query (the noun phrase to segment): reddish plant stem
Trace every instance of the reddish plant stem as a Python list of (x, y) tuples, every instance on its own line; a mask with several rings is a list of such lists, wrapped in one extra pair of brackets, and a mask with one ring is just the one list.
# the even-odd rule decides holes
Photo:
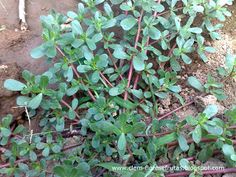
[(79, 144), (75, 144), (67, 146), (65, 148), (64, 147), (62, 151), (64, 152), (65, 151), (72, 149), (81, 145), (83, 143), (77, 143)]
[(64, 53), (60, 48), (61, 47), (56, 46), (56, 48), (63, 57), (66, 57)]
[[(106, 49), (111, 60), (114, 66), (115, 70), (119, 71), (118, 70), (118, 68), (116, 64), (117, 63), (115, 63), (110, 50), (109, 49), (108, 47), (107, 49)], [(123, 79), (123, 77), (120, 73), (119, 75), (121, 79), (122, 81)]]
[[(63, 134), (63, 137), (66, 138), (73, 136), (79, 135), (80, 133), (80, 131), (73, 130), (75, 131), (71, 132), (70, 132)], [(71, 145), (64, 148), (63, 149), (62, 151), (65, 151), (78, 146), (82, 144), (80, 143), (81, 144)], [(27, 162), (30, 159), (20, 159), (16, 161), (15, 160), (15, 164)], [(204, 138), (200, 141), (203, 142), (213, 142), (217, 140), (215, 139), (210, 139)], [(3, 168), (9, 167), (10, 165), (10, 163), (5, 163), (7, 164), (0, 164), (0, 169)], [(179, 144), (178, 143), (177, 141), (170, 143), (167, 145), (174, 147)], [(165, 135), (170, 133), (172, 132), (165, 132), (163, 133), (156, 134), (153, 136), (160, 136)], [(190, 161), (194, 160), (195, 157), (188, 157), (187, 159)], [(146, 137), (150, 135), (148, 135), (135, 135), (138, 137)], [(162, 164), (159, 166), (168, 166), (172, 165), (168, 163), (166, 164)], [(188, 144), (189, 144), (193, 142), (194, 142), (191, 138), (189, 141), (188, 139)], [(233, 144), (235, 145), (236, 144), (236, 140), (233, 140)], [(39, 158), (43, 156), (40, 153), (38, 156)], [(236, 127), (231, 126), (234, 128)], [(0, 150), (4, 150), (2, 149), (0, 149)], [(218, 153), (220, 152), (215, 152)], [(151, 134), (150, 136), (152, 136)], [(176, 174), (175, 172), (174, 174)]]
[[(134, 83), (134, 84), (133, 88), (136, 89), (137, 87), (138, 82), (140, 77), (140, 75), (141, 74), (137, 73)], [(145, 45), (148, 46), (149, 44), (150, 38), (148, 35), (147, 41)], [(157, 12), (154, 12), (153, 16), (154, 18), (154, 20), (157, 16)], [(161, 0), (158, 0), (159, 5), (161, 2)], [(147, 50), (146, 49), (145, 54), (147, 54)]]
[[(69, 65), (73, 68), (72, 69), (74, 72), (77, 78), (80, 78), (80, 76), (76, 68), (73, 64)], [(82, 82), (83, 82), (83, 81), (82, 80)]]
[(168, 54), (169, 57), (172, 55), (173, 51), (175, 48), (177, 44), (175, 43), (170, 50)]
[[(166, 10), (166, 11), (159, 13), (159, 16), (164, 15), (170, 12), (170, 10)], [(181, 10), (185, 7), (179, 7), (173, 10), (177, 11), (175, 10)]]
[[(77, 147), (81, 145), (81, 143), (77, 143), (79, 144), (69, 145), (71, 146), (67, 146), (61, 150), (63, 151), (63, 152), (73, 148)], [(20, 163), (24, 163), (30, 160), (28, 159), (18, 159), (20, 160), (16, 160), (14, 163), (14, 165), (18, 165)], [(9, 167), (10, 166), (12, 165), (9, 163), (5, 163), (7, 164), (0, 164), (0, 169)], [(36, 157), (40, 158), (44, 155), (40, 154)]]
[[(15, 160), (15, 164), (22, 163), (28, 161), (28, 159), (20, 159), (16, 161)], [(8, 163), (5, 163), (7, 164), (2, 164), (0, 165), (0, 169), (8, 167), (12, 164)]]
[[(126, 89), (128, 89), (130, 87), (130, 83), (132, 78), (133, 68), (132, 59), (131, 59), (129, 72), (128, 77), (128, 81)], [(125, 91), (124, 98), (124, 100), (127, 100), (128, 96), (128, 91)]]
[[(80, 76), (75, 67), (73, 64), (70, 64), (72, 68), (72, 69), (77, 77), (78, 78), (80, 78)], [(109, 86), (113, 87), (113, 85), (108, 81), (104, 75), (100, 72), (100, 74), (105, 81), (109, 84)], [(95, 98), (90, 90), (88, 90), (88, 93), (94, 102), (96, 99), (97, 98)], [(58, 47), (56, 47), (59, 52), (60, 52), (63, 57), (66, 57), (62, 50), (57, 46)], [(85, 85), (83, 81), (81, 79), (82, 84), (84, 84)]]
[[(168, 148), (174, 147), (178, 145), (179, 144), (178, 141), (173, 141), (175, 142), (168, 143)], [(217, 140), (215, 139), (202, 138), (200, 142), (213, 142)], [(187, 144), (190, 144), (194, 142), (193, 139), (188, 139), (187, 142)]]
[(173, 132), (174, 131), (166, 131), (168, 132), (159, 133), (151, 134), (145, 135), (147, 134), (140, 134), (134, 136), (136, 137), (161, 137), (161, 136), (169, 134)]
[[(152, 42), (150, 42), (150, 46), (151, 45), (155, 44), (159, 42), (164, 38), (168, 38), (171, 37), (172, 34), (168, 34), (168, 35), (161, 38)], [(175, 33), (173, 34), (177, 34), (179, 33)]]
[[(95, 98), (90, 90), (91, 89), (88, 89), (88, 93), (92, 100), (95, 101), (96, 101), (96, 98)], [(71, 67), (72, 65), (72, 69), (78, 78), (80, 78), (80, 77), (76, 69), (72, 63)], [(82, 79), (81, 82), (84, 86), (85, 84)]]
[[(142, 9), (140, 16), (138, 20), (138, 29), (136, 37), (135, 42), (134, 48), (137, 49), (138, 43), (140, 37), (141, 29), (141, 22), (143, 14), (143, 10)], [(132, 59), (133, 61), (133, 57), (132, 55), (130, 63), (130, 67), (128, 77), (128, 82), (126, 88), (127, 90), (130, 86), (131, 81), (132, 77), (133, 71), (133, 66)], [(124, 96), (124, 100), (127, 100), (128, 96), (128, 92), (126, 89)]]
[(80, 118), (80, 116), (76, 113), (78, 112), (74, 111), (73, 108), (65, 101), (63, 100), (59, 101), (69, 109), (73, 110), (74, 112), (76, 116), (79, 120)]
[[(202, 138), (200, 142), (206, 142), (204, 143), (213, 142), (217, 141), (217, 139), (213, 138), (215, 139), (211, 138), (213, 139), (206, 138)], [(178, 141), (173, 141), (175, 142), (168, 143), (168, 148), (170, 148), (174, 147), (178, 145)], [(187, 144), (190, 144), (194, 142), (193, 139), (188, 139), (187, 142)], [(236, 143), (236, 140), (232, 140), (232, 142), (235, 146)]]
[[(106, 80), (104, 81), (108, 83), (107, 84), (111, 87), (113, 87), (113, 86), (109, 81), (104, 75), (102, 72), (99, 72), (100, 76), (104, 79), (102, 80)], [(94, 52), (93, 53), (94, 55)]]
[[(137, 137), (159, 137), (170, 134), (176, 131), (166, 131), (166, 132), (151, 134), (147, 134), (149, 135), (143, 134), (139, 134), (135, 136)], [(191, 126), (188, 125), (186, 125), (181, 128), (183, 129), (187, 129)]]
[[(173, 51), (175, 48), (177, 44), (175, 43), (169, 51), (168, 56), (168, 57), (172, 56)], [(162, 62), (164, 63), (160, 63), (160, 67), (163, 68), (164, 68), (164, 67), (166, 63), (167, 62)]]
[[(72, 68), (72, 69), (77, 77), (78, 78), (80, 78), (80, 76), (75, 67), (72, 62), (70, 65)], [(96, 99), (93, 95), (91, 91), (88, 89), (88, 93), (92, 100), (95, 101)], [(56, 48), (63, 57), (66, 57), (63, 51), (62, 51), (57, 45)], [(81, 82), (84, 86), (85, 85), (82, 79)]]
[(161, 120), (167, 117), (180, 110), (183, 109), (183, 108), (188, 106), (194, 103), (194, 101), (191, 101), (187, 103), (186, 104), (175, 109), (159, 117), (158, 120)]
[[(128, 11), (125, 11), (125, 15), (127, 16), (128, 15)], [(127, 3), (126, 2), (126, 4), (127, 4)]]
[[(203, 176), (204, 175), (215, 174), (223, 174), (232, 173), (236, 173), (236, 168), (225, 168), (227, 169), (212, 170), (206, 170), (202, 171)], [(171, 173), (165, 174), (165, 177), (173, 177), (188, 176), (191, 172), (189, 171), (182, 171), (184, 172)]]
[[(162, 137), (162, 136), (170, 134), (174, 132), (175, 131), (169, 131), (165, 132), (152, 134), (145, 135), (147, 134), (140, 134), (134, 136), (136, 137)], [(172, 142), (168, 144), (169, 148), (173, 148), (179, 144), (177, 143), (179, 142), (176, 141)], [(204, 138), (200, 141), (203, 142), (213, 142), (217, 140), (215, 139), (208, 139)], [(195, 142), (191, 139), (190, 139), (186, 142), (188, 142), (188, 144)], [(186, 125), (183, 128), (183, 129), (187, 129), (191, 126), (187, 125)], [(229, 129), (236, 129), (236, 126), (230, 126)], [(234, 145), (235, 143), (236, 145), (236, 140), (232, 140)]]
[[(136, 89), (137, 87), (137, 86), (139, 79), (140, 75), (138, 72), (134, 81), (134, 85), (133, 88)], [(146, 41), (146, 46), (150, 45), (149, 44), (150, 37), (148, 35), (147, 43)], [(147, 54), (147, 50), (146, 49), (145, 54)], [(155, 13), (154, 16), (156, 13), (155, 11)]]
[(77, 125), (81, 122), (80, 121), (76, 119), (72, 120), (68, 118), (70, 117), (64, 116), (64, 118), (68, 120), (70, 123), (68, 124), (72, 125), (70, 126)]
[(134, 81), (134, 84), (133, 89), (136, 89), (137, 87), (140, 75), (138, 72)]
[(100, 74), (103, 80), (111, 87), (113, 87), (113, 86), (107, 78), (100, 72)]

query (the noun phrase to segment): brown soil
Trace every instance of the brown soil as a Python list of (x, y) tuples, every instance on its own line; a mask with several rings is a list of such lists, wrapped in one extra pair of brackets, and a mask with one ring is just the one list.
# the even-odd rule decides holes
[(32, 49), (41, 43), (41, 31), (40, 16), (45, 15), (49, 13), (52, 8), (59, 12), (64, 13), (70, 10), (76, 9), (77, 5), (77, 0), (65, 0), (67, 1), (59, 0), (33, 0), (27, 1), (26, 9), (27, 13), (27, 22), (29, 26), (29, 30), (25, 32), (21, 32), (19, 29), (18, 8), (18, 0), (0, 0), (3, 6), (0, 5), (0, 28), (3, 24), (6, 29), (4, 30), (0, 30), (0, 64), (15, 62), (24, 69), (28, 69), (35, 73), (38, 73), (44, 70), (47, 66), (43, 60), (32, 60), (29, 54)]
[[(211, 74), (219, 83), (223, 80), (219, 75), (216, 70), (219, 67), (223, 67), (225, 62), (225, 56), (227, 52), (236, 54), (236, 12), (235, 10), (236, 6), (235, 2), (234, 5), (230, 7), (232, 15), (224, 24), (223, 28), (220, 32), (222, 39), (214, 41), (206, 41), (206, 45), (213, 46), (216, 50), (216, 52), (212, 54), (208, 54), (209, 61), (205, 65), (198, 56), (193, 56), (193, 64), (189, 67), (183, 67), (183, 74), (181, 77), (186, 84), (188, 76), (195, 76), (204, 84), (207, 80), (207, 74)], [(219, 103), (223, 106), (228, 109), (236, 105), (236, 80), (231, 78), (224, 83), (224, 92), (229, 97), (225, 100)], [(189, 113), (194, 116), (199, 110), (194, 106), (190, 106), (182, 110), (176, 114), (182, 118), (184, 118), (187, 114), (185, 113)], [(186, 85), (181, 94), (187, 100), (194, 96), (195, 96), (196, 92), (191, 88)]]
[[(236, 35), (231, 35), (233, 34), (229, 31), (224, 31), (224, 29), (221, 33), (222, 39), (220, 40), (215, 41), (207, 42), (207, 45), (213, 46), (216, 50), (216, 52), (212, 54), (208, 54), (209, 61), (206, 63), (201, 62), (201, 59), (196, 56), (194, 60), (195, 60), (191, 66), (192, 67), (184, 67), (183, 71), (185, 74), (180, 78), (182, 78), (184, 83), (187, 83), (187, 78), (190, 76), (194, 76), (200, 80), (202, 84), (206, 83), (207, 81), (207, 75), (210, 74), (214, 77), (216, 81), (220, 82), (222, 81), (222, 77), (218, 74), (216, 69), (220, 67), (223, 67), (225, 62), (225, 56), (227, 52), (234, 53), (235, 53), (236, 49), (236, 45), (235, 45), (234, 41), (236, 41)], [(220, 107), (224, 107), (228, 109), (236, 105), (236, 80), (231, 78), (225, 82), (224, 85), (224, 91), (228, 98), (218, 103), (217, 103)], [(196, 94), (195, 90), (191, 88), (187, 85), (185, 85), (182, 92), (180, 94), (187, 100), (194, 98), (195, 103), (199, 103), (195, 99)], [(190, 106), (184, 110), (180, 111), (176, 114), (183, 118), (182, 116), (187, 116), (186, 112), (191, 113), (191, 115), (195, 115), (198, 111), (203, 111), (200, 109), (196, 109), (196, 104), (194, 106)], [(204, 103), (202, 106), (206, 106)]]
[(15, 103), (16, 101), (16, 93), (8, 91), (5, 89), (3, 87), (4, 80), (10, 78), (18, 80), (20, 79), (21, 72), (21, 68), (15, 63), (10, 63), (8, 64), (0, 65), (0, 109), (1, 107), (0, 112), (2, 115), (11, 114), (16, 118), (20, 116), (22, 113), (22, 109), (20, 108), (13, 108), (17, 105)]
[[(223, 67), (225, 62), (225, 56), (227, 52), (236, 53), (236, 20), (235, 22), (236, 15), (236, 11), (234, 10), (236, 7), (236, 2), (234, 5), (230, 7), (233, 16), (229, 18), (224, 24), (224, 28), (220, 32), (222, 39), (214, 41), (206, 41), (205, 45), (211, 46), (215, 48), (216, 52), (212, 54), (208, 54), (209, 62), (205, 63), (199, 58), (197, 54), (194, 54), (192, 57), (193, 63), (192, 61), (191, 67), (182, 63), (182, 71), (181, 76), (179, 76), (181, 80), (179, 84), (181, 85), (182, 89), (180, 95), (187, 101), (194, 100), (195, 104), (187, 107), (175, 113), (182, 119), (189, 115), (196, 115), (199, 111), (203, 111), (196, 106), (196, 102), (195, 98), (199, 93), (192, 88), (187, 85), (187, 78), (190, 76), (195, 76), (200, 80), (202, 84), (205, 84), (207, 80), (207, 75), (210, 74), (217, 80), (215, 81), (221, 82), (223, 78), (219, 76), (216, 69), (219, 67)], [(228, 79), (224, 84), (224, 89), (225, 93), (228, 97), (227, 99), (217, 104), (222, 106), (228, 109), (236, 105), (236, 80), (232, 79)], [(160, 102), (159, 112), (161, 115), (169, 112), (179, 107), (180, 105), (178, 100), (174, 97), (170, 98)], [(201, 106), (206, 106), (205, 104)]]
[[(0, 7), (0, 117), (12, 112), (15, 118), (21, 115), (22, 111), (18, 111), (20, 110), (11, 108), (17, 105), (15, 102), (16, 97), (12, 92), (6, 91), (3, 87), (3, 81), (8, 78), (18, 79), (21, 75), (21, 71), (19, 68), (30, 70), (32, 72), (37, 74), (47, 69), (47, 64), (42, 60), (33, 60), (29, 55), (31, 50), (35, 47), (42, 42), (41, 37), (41, 31), (40, 16), (45, 15), (49, 13), (50, 9), (54, 9), (59, 12), (64, 13), (70, 10), (76, 9), (77, 5), (77, 0), (65, 0), (67, 1), (59, 0), (58, 1), (52, 0), (35, 0), (27, 1), (26, 9), (27, 13), (27, 22), (29, 26), (29, 30), (23, 32), (19, 30), (18, 7), (18, 0), (1, 0)], [(10, 63), (16, 63), (14, 64), (8, 64)], [(3, 67), (6, 66), (7, 68)]]

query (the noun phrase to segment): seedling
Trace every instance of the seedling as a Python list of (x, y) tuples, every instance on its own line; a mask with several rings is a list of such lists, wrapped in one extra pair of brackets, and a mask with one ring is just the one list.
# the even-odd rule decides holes
[(207, 77), (207, 82), (203, 85), (196, 77), (192, 76), (191, 75), (188, 79), (188, 84), (194, 88), (202, 92), (205, 92), (214, 95), (219, 100), (223, 100), (227, 98), (227, 97), (224, 92), (223, 87), (224, 87), (223, 83), (216, 82), (216, 81), (209, 73)]
[(224, 82), (230, 78), (235, 78), (236, 76), (236, 56), (228, 53), (225, 58), (225, 65), (224, 67), (220, 67), (217, 69), (219, 74), (224, 77), (226, 78), (222, 81)]

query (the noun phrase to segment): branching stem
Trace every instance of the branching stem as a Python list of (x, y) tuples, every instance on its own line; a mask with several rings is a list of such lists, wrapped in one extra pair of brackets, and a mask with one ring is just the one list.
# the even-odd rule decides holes
[(194, 101), (191, 101), (187, 103), (186, 104), (179, 107), (163, 115), (158, 118), (158, 120), (161, 120), (167, 117), (180, 110), (183, 109), (183, 108), (188, 106), (194, 103)]
[(73, 109), (66, 101), (62, 100), (60, 102), (67, 107), (67, 108), (73, 110), (76, 116), (79, 120), (80, 118), (80, 117), (75, 110), (74, 111)]
[[(137, 49), (138, 43), (140, 37), (141, 29), (141, 24), (143, 13), (144, 12), (142, 9), (140, 16), (138, 20), (138, 28), (137, 35), (136, 35), (134, 48)], [(133, 62), (133, 57), (132, 55), (130, 63), (130, 67), (128, 77), (128, 81), (126, 89), (127, 89), (130, 87), (131, 79), (132, 79), (133, 69), (133, 65), (132, 60)], [(127, 100), (128, 96), (128, 91), (126, 90), (124, 96), (124, 100)]]
[(112, 83), (110, 83), (110, 82), (100, 71), (100, 75), (105, 82), (111, 87), (113, 87)]
[[(71, 66), (73, 71), (77, 77), (78, 78), (80, 78), (80, 76), (75, 67), (72, 62)], [(93, 95), (91, 91), (88, 89), (88, 93), (92, 100), (95, 101), (96, 99)], [(56, 47), (56, 48), (63, 57), (66, 57), (63, 51), (57, 46)], [(85, 85), (82, 79), (81, 82), (84, 86)]]
[[(62, 150), (63, 152), (68, 150), (71, 149), (72, 149), (81, 145), (83, 142), (80, 143), (76, 144), (75, 144), (68, 146), (64, 147)], [(27, 163), (25, 162), (29, 161), (29, 159), (18, 159), (20, 160), (16, 160), (14, 163), (14, 165), (18, 165), (20, 163)], [(7, 163), (5, 164), (0, 164), (0, 169), (9, 167), (10, 165), (11, 167), (11, 163)], [(44, 155), (40, 154), (36, 157), (40, 158)]]
[[(137, 73), (134, 83), (134, 87), (132, 88), (136, 89), (137, 87), (137, 86), (139, 79), (140, 75), (141, 74)], [(147, 39), (146, 46), (150, 45), (149, 44), (150, 39), (149, 35)], [(157, 16), (157, 12), (155, 11), (153, 15), (154, 20)], [(158, 0), (159, 5), (161, 2), (161, 0)], [(146, 49), (145, 54), (147, 54), (147, 50)]]
[[(112, 56), (111, 52), (109, 48), (106, 49), (111, 60), (116, 71), (117, 70), (118, 71), (119, 70)], [(122, 81), (123, 79), (123, 77), (120, 73), (119, 76), (121, 79)]]

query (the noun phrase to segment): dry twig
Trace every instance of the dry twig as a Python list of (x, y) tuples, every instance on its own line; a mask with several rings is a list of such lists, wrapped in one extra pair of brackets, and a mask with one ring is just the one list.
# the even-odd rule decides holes
[(25, 16), (26, 16), (25, 9), (25, 0), (19, 0), (19, 7), (18, 5), (19, 11), (19, 16), (20, 24), (20, 28), (22, 31), (26, 31), (28, 28), (28, 24), (27, 24)]

